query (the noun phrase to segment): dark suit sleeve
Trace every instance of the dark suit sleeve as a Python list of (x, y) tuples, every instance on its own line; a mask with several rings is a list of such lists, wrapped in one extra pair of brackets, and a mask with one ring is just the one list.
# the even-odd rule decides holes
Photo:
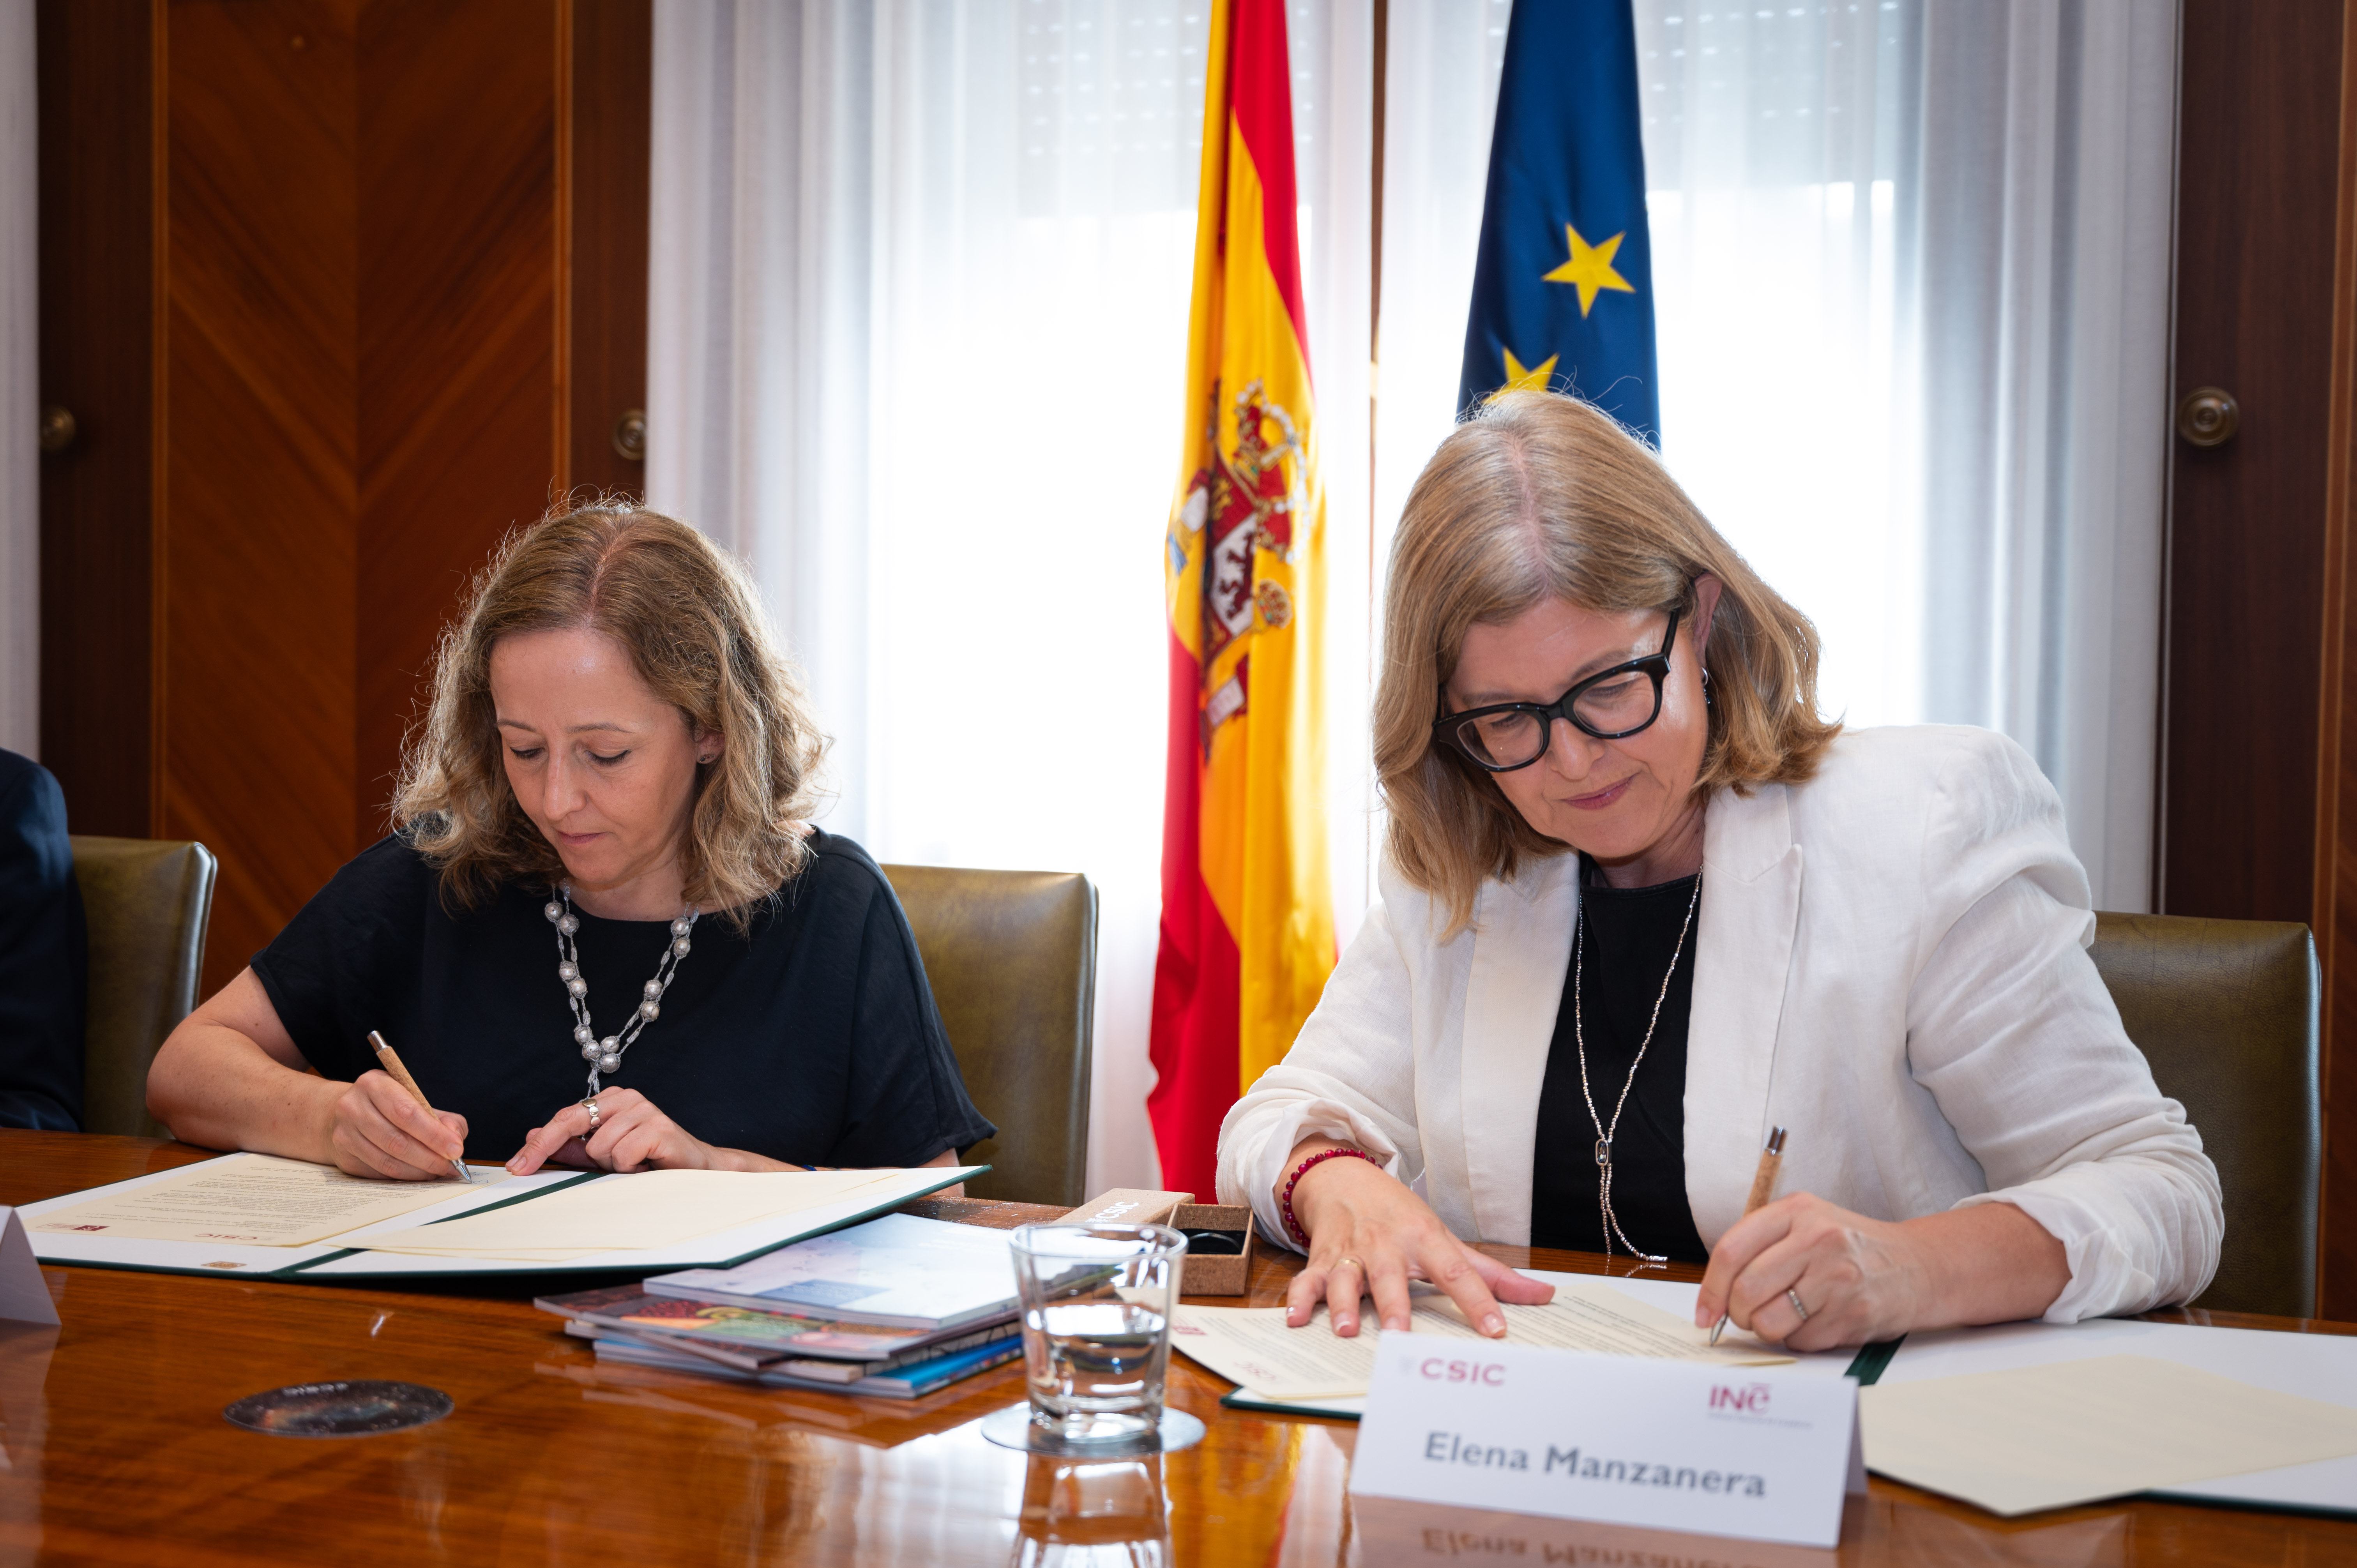
[(21, 757), (0, 752), (0, 1126), (79, 1132), (83, 1101), (86, 934), (72, 865), (62, 792), (48, 771)]

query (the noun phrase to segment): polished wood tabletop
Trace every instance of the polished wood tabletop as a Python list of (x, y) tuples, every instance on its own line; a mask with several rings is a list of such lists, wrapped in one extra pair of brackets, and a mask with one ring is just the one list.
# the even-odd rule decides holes
[[(1169, 1398), (1210, 1427), (1200, 1446), (1146, 1461), (1074, 1463), (1013, 1454), (981, 1438), (981, 1418), (1025, 1399), (1018, 1368), (1002, 1368), (916, 1402), (760, 1389), (655, 1369), (602, 1366), (514, 1281), (367, 1288), (45, 1267), (62, 1328), (0, 1327), (0, 1561), (179, 1563), (984, 1564), (1385, 1564), (1480, 1558), (1648, 1568), (1721, 1568), (1781, 1563), (2063, 1565), (2357, 1563), (2357, 1521), (2136, 1500), (2007, 1520), (1878, 1477), (1847, 1515), (1838, 1553), (1348, 1498), (1352, 1423), (1225, 1411), (1226, 1382), (1174, 1356)], [(246, 1395), (289, 1384), (363, 1377), (426, 1383), (454, 1398), (450, 1418), (404, 1433), (337, 1441), (273, 1438), (231, 1426), (221, 1408)], [(208, 1151), (150, 1140), (0, 1131), (0, 1203), (16, 1205), (208, 1157)], [(1058, 1212), (1030, 1206), (927, 1198), (911, 1210), (1004, 1228)], [(1603, 1273), (1601, 1257), (1498, 1246), (1488, 1251), (1515, 1265)], [(2357, 1326), (2190, 1311), (2159, 1316), (2237, 1326), (2347, 1334)], [(1279, 1255), (1256, 1263), (1249, 1304), (1277, 1303), (1295, 1262)]]

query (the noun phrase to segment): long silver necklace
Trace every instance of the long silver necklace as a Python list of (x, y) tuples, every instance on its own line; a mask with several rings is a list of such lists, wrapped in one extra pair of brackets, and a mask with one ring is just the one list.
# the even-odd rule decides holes
[(648, 1025), (660, 1015), (661, 1000), (682, 960), (692, 950), (691, 930), (700, 913), (693, 904), (670, 924), (670, 940), (653, 978), (644, 983), (641, 1001), (628, 1025), (617, 1034), (598, 1037), (586, 1001), (588, 986), (581, 972), (575, 939), (581, 922), (571, 908), (568, 885), (559, 884), (557, 897), (544, 905), (544, 915), (555, 927), (560, 960), (556, 973), (565, 989), (576, 1023), (573, 1033), (583, 1059), (588, 1063), (587, 1096), (594, 1099), (599, 1090), (600, 1075), (618, 1072), (623, 1056)]
[(1666, 1255), (1645, 1254), (1628, 1240), (1619, 1225), (1611, 1200), (1613, 1172), (1611, 1150), (1619, 1122), (1637, 1072), (1649, 1047), (1697, 908), (1702, 879), (1699, 871), (1674, 956), (1652, 1009), (1646, 1032), (1620, 1095), (1609, 1126), (1598, 1117), (1590, 1090), (1581, 1015), (1583, 1011), (1581, 977), (1584, 965), (1585, 897), (1576, 921), (1574, 1022), (1584, 1098), (1597, 1133), (1594, 1156), (1599, 1167), (1599, 1216), (1604, 1234), (1606, 1257), (1610, 1258), (1615, 1237), (1631, 1255), (1648, 1263), (1666, 1263)]

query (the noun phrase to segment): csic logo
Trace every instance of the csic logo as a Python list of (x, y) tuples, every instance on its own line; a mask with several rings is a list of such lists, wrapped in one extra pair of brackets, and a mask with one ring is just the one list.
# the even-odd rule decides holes
[(1427, 1380), (1457, 1383), (1469, 1383), (1493, 1387), (1501, 1386), (1505, 1369), (1500, 1364), (1473, 1362), (1433, 1357), (1425, 1359), (1417, 1367), (1418, 1375)]
[(1768, 1412), (1771, 1396), (1770, 1385), (1756, 1383), (1743, 1388), (1716, 1385), (1712, 1388), (1709, 1399), (1709, 1409), (1714, 1412), (1727, 1411), (1741, 1414), (1762, 1415)]

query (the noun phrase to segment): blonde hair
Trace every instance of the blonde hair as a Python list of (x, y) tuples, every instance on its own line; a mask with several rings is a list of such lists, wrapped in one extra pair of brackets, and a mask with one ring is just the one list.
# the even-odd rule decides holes
[(1374, 708), (1374, 759), (1390, 817), (1389, 851), (1401, 875), (1446, 906), (1450, 936), (1468, 925), (1482, 881), (1512, 878), (1526, 860), (1564, 854), (1569, 846), (1533, 830), (1491, 775), (1436, 742), (1431, 727), (1466, 634), (1474, 624), (1502, 624), (1549, 597), (1601, 612), (1677, 608), (1701, 647), (1694, 580), (1708, 573), (1724, 585), (1708, 632), (1712, 701), (1698, 792), (1808, 779), (1841, 726), (1817, 714), (1818, 636), (1808, 619), (1768, 586), (1700, 513), (1648, 447), (1588, 403), (1532, 390), (1500, 395), (1445, 438), (1412, 489), (1394, 543), (1386, 599), (1383, 664)]
[(440, 639), (429, 713), (407, 738), (393, 810), (398, 831), (440, 872), (445, 899), (472, 908), (506, 883), (554, 884), (565, 874), (558, 854), (524, 812), (504, 774), (489, 678), (491, 651), (501, 638), (545, 629), (589, 629), (609, 637), (628, 651), (636, 672), (658, 696), (678, 707), (693, 736), (721, 735), (718, 757), (696, 768), (694, 800), (682, 854), (686, 897), (743, 929), (754, 906), (796, 875), (809, 855), (804, 842), (824, 745), (799, 673), (775, 649), (753, 585), (743, 566), (694, 527), (618, 499), (559, 504), (535, 524), (512, 533), (472, 582), (466, 610)]

